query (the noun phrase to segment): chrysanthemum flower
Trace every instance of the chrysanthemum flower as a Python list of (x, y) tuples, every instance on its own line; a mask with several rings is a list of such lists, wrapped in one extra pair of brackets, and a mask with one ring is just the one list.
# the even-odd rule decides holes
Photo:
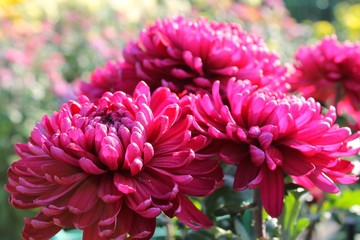
[(93, 101), (99, 98), (106, 92), (111, 92), (122, 91), (129, 94), (132, 94), (136, 86), (140, 82), (136, 76), (132, 65), (130, 65), (121, 60), (117, 61), (111, 61), (107, 62), (103, 68), (99, 67), (92, 72), (90, 76), (90, 82), (82, 81), (79, 86), (79, 95), (86, 95), (89, 99)]
[(211, 90), (212, 83), (216, 80), (220, 80), (226, 88), (226, 83), (230, 76), (240, 79), (247, 79), (259, 86), (268, 86), (274, 89), (286, 90), (286, 68), (282, 67), (278, 56), (270, 51), (262, 39), (244, 32), (238, 24), (210, 22), (204, 18), (193, 20), (179, 17), (162, 20), (150, 25), (141, 32), (139, 40), (129, 43), (124, 50), (124, 58), (126, 62), (134, 66), (138, 78), (145, 81), (153, 89), (162, 86), (168, 86), (173, 92), (181, 93), (185, 90), (192, 92), (200, 90)]
[(311, 98), (307, 99), (281, 93), (272, 92), (265, 89), (256, 90), (248, 81), (236, 81), (232, 78), (227, 85), (227, 99), (228, 105), (224, 104), (219, 93), (220, 84), (217, 80), (213, 85), (212, 94), (197, 95), (192, 98), (193, 111), (198, 123), (197, 129), (201, 132), (219, 140), (223, 145), (220, 154), (225, 163), (237, 165), (233, 186), (237, 191), (249, 188), (260, 188), (261, 197), (266, 211), (273, 217), (278, 217), (281, 213), (283, 205), (284, 187), (284, 174), (288, 175), (296, 182), (307, 188), (315, 186), (326, 192), (335, 193), (339, 191), (335, 183), (349, 184), (357, 181), (357, 177), (349, 174), (353, 167), (352, 163), (340, 157), (355, 155), (360, 148), (352, 148), (350, 142), (360, 136), (360, 132), (351, 135), (350, 128), (341, 128), (335, 123), (336, 117), (335, 107), (330, 107), (324, 115), (320, 105)]
[[(293, 89), (301, 92), (306, 97), (312, 97), (316, 100), (328, 105), (332, 105), (336, 106), (340, 101), (344, 101), (342, 105), (346, 102), (347, 104), (351, 104), (355, 112), (360, 111), (360, 45), (348, 42), (340, 43), (335, 36), (325, 38), (315, 46), (311, 47), (306, 46), (299, 48), (296, 54), (294, 66), (296, 71), (291, 78)], [(337, 106), (339, 111), (341, 109)]]
[(149, 239), (153, 234), (155, 227), (155, 218), (163, 212), (170, 217), (176, 216), (185, 224), (194, 229), (211, 226), (212, 222), (194, 206), (187, 196), (204, 196), (211, 193), (222, 184), (222, 171), (217, 161), (209, 159), (214, 155), (201, 151), (211, 143), (209, 139), (200, 134), (192, 135), (193, 121), (188, 102), (180, 100), (166, 88), (160, 88), (151, 95), (147, 85), (141, 81), (136, 88), (132, 98), (122, 92), (107, 93), (94, 104), (85, 97), (81, 97), (78, 102), (72, 101), (62, 106), (59, 112), (55, 112), (51, 117), (45, 116), (32, 132), (28, 143), (16, 144), (16, 151), (21, 159), (11, 165), (8, 172), (9, 182), (5, 187), (10, 194), (10, 203), (20, 209), (37, 208), (41, 209), (34, 218), (25, 219), (25, 226), (22, 234), (24, 239), (48, 239), (63, 228), (76, 228), (84, 230), (83, 239), (123, 239), (129, 236), (135, 239)]

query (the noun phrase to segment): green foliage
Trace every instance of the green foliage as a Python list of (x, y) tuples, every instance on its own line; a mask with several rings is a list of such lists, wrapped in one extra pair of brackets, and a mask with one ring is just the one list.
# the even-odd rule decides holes
[(304, 195), (303, 192), (288, 191), (284, 203), (284, 208), (281, 216), (279, 220), (281, 231), (281, 239), (288, 239), (290, 240), (297, 239), (298, 235), (309, 225), (310, 221), (309, 219), (300, 216), (300, 211), (304, 201), (301, 197)]
[(356, 208), (360, 207), (360, 189), (356, 189), (354, 190), (347, 188), (337, 195), (328, 195), (328, 198), (326, 206), (324, 206), (323, 210), (325, 211), (329, 211), (333, 209), (344, 210), (348, 210), (352, 208)]

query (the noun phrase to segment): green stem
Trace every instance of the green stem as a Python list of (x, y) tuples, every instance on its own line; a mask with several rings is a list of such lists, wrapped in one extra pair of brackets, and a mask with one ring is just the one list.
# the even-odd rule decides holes
[[(315, 232), (316, 225), (319, 221), (319, 217), (315, 217), (310, 223), (308, 227), (307, 228), (306, 234), (305, 236), (305, 240), (311, 240), (313, 236), (314, 230)], [(316, 213), (313, 215), (318, 216), (323, 206), (324, 200), (322, 199), (321, 201), (317, 203)]]
[(256, 240), (257, 239), (265, 240), (266, 238), (266, 231), (264, 222), (262, 216), (262, 211), (263, 207), (260, 192), (261, 191), (257, 188), (258, 189), (254, 189), (254, 206), (255, 204), (254, 210), (253, 217), (254, 223)]
[(168, 219), (167, 217), (167, 225), (166, 223), (167, 235), (166, 240), (175, 240), (175, 236), (174, 238), (175, 235), (174, 224), (169, 217)]
[(221, 208), (214, 211), (213, 215), (219, 217), (219, 216), (230, 215), (235, 215), (244, 213), (245, 211), (254, 207), (255, 207), (255, 204), (253, 203), (250, 203), (239, 206), (232, 206), (226, 205)]

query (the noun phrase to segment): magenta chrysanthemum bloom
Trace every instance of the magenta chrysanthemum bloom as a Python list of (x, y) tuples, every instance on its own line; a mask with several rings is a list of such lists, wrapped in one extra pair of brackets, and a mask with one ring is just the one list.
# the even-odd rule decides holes
[(35, 218), (25, 219), (26, 223), (22, 234), (24, 239), (48, 239), (63, 228), (76, 228), (84, 230), (83, 239), (123, 239), (129, 236), (134, 239), (150, 239), (155, 229), (155, 218), (163, 212), (170, 217), (176, 216), (185, 224), (194, 229), (211, 226), (212, 222), (194, 206), (187, 196), (204, 196), (211, 193), (222, 184), (222, 170), (216, 160), (211, 160), (213, 154), (201, 151), (211, 143), (209, 139), (200, 134), (192, 135), (193, 122), (188, 102), (180, 100), (166, 88), (159, 88), (151, 95), (147, 85), (141, 81), (136, 88), (132, 98), (122, 92), (108, 93), (94, 103), (81, 96), (79, 102), (71, 101), (50, 117), (45, 116), (32, 132), (28, 143), (16, 144), (16, 152), (22, 158), (10, 166), (8, 173), (9, 182), (5, 187), (10, 194), (10, 203), (20, 209), (41, 208)]
[(335, 107), (330, 107), (326, 114), (322, 114), (321, 106), (311, 98), (307, 99), (275, 92), (264, 89), (257, 90), (247, 81), (236, 81), (232, 78), (227, 85), (227, 99), (228, 105), (224, 104), (219, 93), (220, 84), (217, 80), (213, 85), (212, 94), (197, 95), (192, 98), (193, 111), (198, 123), (197, 129), (201, 132), (219, 140), (223, 146), (220, 152), (221, 157), (226, 163), (237, 165), (233, 186), (237, 191), (249, 188), (260, 188), (261, 197), (266, 211), (273, 217), (278, 217), (281, 213), (283, 205), (284, 189), (284, 174), (288, 175), (305, 187), (316, 186), (326, 192), (335, 193), (339, 191), (335, 183), (349, 184), (357, 181), (357, 177), (349, 174), (353, 167), (352, 163), (340, 158), (347, 156), (355, 155), (359, 150), (350, 146), (350, 142), (360, 136), (360, 132), (352, 135), (349, 128), (341, 128), (335, 124), (336, 116)]
[(293, 89), (301, 92), (306, 97), (312, 97), (316, 100), (327, 104), (336, 106), (339, 101), (344, 101), (352, 105), (355, 110), (360, 112), (360, 45), (348, 42), (341, 43), (337, 41), (336, 36), (324, 38), (320, 43), (313, 47), (309, 47), (305, 46), (300, 48), (296, 54), (294, 66), (296, 70), (291, 79)]
[(232, 23), (226, 23), (210, 22), (204, 18), (193, 20), (180, 17), (166, 19), (155, 23), (142, 30), (139, 40), (128, 44), (124, 50), (124, 58), (126, 62), (134, 66), (138, 78), (145, 81), (153, 89), (165, 85), (175, 92), (180, 93), (184, 91), (196, 92), (200, 90), (211, 90), (212, 83), (217, 79), (226, 87), (226, 83), (231, 76), (240, 79), (247, 79), (260, 87), (267, 86), (273, 89), (285, 90), (287, 86), (286, 81), (286, 68), (282, 67), (278, 56), (269, 51), (263, 39), (249, 34), (243, 31), (240, 26)]
[(79, 86), (80, 95), (86, 95), (89, 99), (93, 101), (99, 98), (106, 92), (111, 92), (122, 91), (129, 94), (132, 94), (135, 88), (139, 81), (138, 81), (134, 71), (133, 66), (128, 64), (121, 60), (117, 61), (111, 61), (107, 62), (103, 68), (99, 67), (92, 72), (90, 76), (90, 82), (82, 81)]

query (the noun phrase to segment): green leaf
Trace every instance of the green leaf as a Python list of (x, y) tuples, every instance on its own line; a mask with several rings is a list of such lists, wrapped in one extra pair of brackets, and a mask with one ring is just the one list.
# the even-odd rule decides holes
[(360, 189), (353, 190), (349, 189), (344, 189), (340, 194), (332, 195), (328, 195), (329, 199), (329, 205), (326, 205), (329, 209), (325, 209), (323, 210), (328, 210), (334, 208), (340, 209), (347, 210), (353, 206), (356, 205), (360, 205), (359, 198), (360, 200)]
[(307, 228), (310, 223), (310, 219), (306, 218), (301, 218), (299, 219), (298, 220), (296, 226), (296, 235), (299, 235), (304, 229), (305, 231), (306, 226)]
[(307, 219), (298, 219), (301, 206), (300, 195), (301, 197), (302, 193), (293, 191), (288, 191), (284, 202), (284, 208), (282, 214), (279, 219), (280, 223), (281, 227), (282, 225), (281, 232), (281, 239), (292, 240), (292, 239), (296, 239), (299, 234), (309, 223), (310, 222), (305, 220)]
[(237, 219), (236, 218), (234, 222), (234, 226), (236, 233), (236, 234), (240, 236), (240, 239), (245, 240), (249, 240), (251, 239), (248, 233), (242, 223)]

